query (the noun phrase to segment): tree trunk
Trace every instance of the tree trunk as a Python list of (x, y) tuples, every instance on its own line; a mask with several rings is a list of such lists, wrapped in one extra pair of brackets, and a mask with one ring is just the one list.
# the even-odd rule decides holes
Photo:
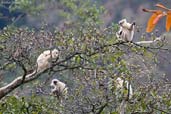
[(120, 113), (118, 114), (125, 114), (126, 105), (128, 105), (125, 103), (128, 103), (124, 100), (126, 99), (123, 99), (120, 105)]

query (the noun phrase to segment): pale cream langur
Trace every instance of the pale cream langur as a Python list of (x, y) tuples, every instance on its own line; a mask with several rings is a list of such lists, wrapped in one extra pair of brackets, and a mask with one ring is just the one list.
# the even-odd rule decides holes
[[(127, 22), (127, 20), (125, 19), (123, 19), (119, 21), (119, 31), (117, 32), (116, 33), (117, 38), (124, 41), (128, 41), (131, 42), (133, 40), (135, 28), (135, 22), (131, 23)], [(157, 42), (162, 40), (162, 38), (160, 37), (158, 38), (154, 39), (156, 40), (146, 41), (141, 41), (135, 42), (133, 43), (140, 44), (149, 44)]]
[(119, 27), (120, 27), (118, 32), (116, 34), (117, 38), (118, 38), (124, 41), (132, 41), (133, 39), (135, 26), (135, 22), (131, 23), (128, 23), (126, 19), (123, 19), (119, 21)]
[(42, 72), (46, 69), (50, 67), (51, 63), (50, 62), (55, 59), (58, 59), (59, 55), (59, 51), (56, 49), (52, 49), (54, 50), (47, 50), (40, 54), (37, 59), (37, 72)]
[(66, 84), (57, 79), (53, 79), (51, 82), (50, 86), (52, 87), (51, 92), (52, 94), (58, 98), (58, 101), (59, 99), (61, 103), (62, 101), (62, 99), (66, 99), (67, 98), (68, 88), (67, 89)]
[(126, 88), (126, 89), (128, 92), (129, 99), (132, 98), (133, 94), (133, 90), (131, 85), (129, 81), (125, 80), (125, 81), (119, 77), (116, 79), (116, 88), (118, 89), (122, 89)]
[(127, 96), (126, 97), (128, 98), (124, 99), (126, 98), (123, 98), (119, 108), (120, 109), (119, 114), (125, 114), (125, 111), (127, 104), (128, 99), (131, 99), (133, 95), (133, 90), (131, 85), (129, 81), (125, 80), (125, 81), (119, 77), (116, 79), (116, 87), (117, 89), (121, 89), (123, 92), (125, 89), (129, 92), (127, 92)]

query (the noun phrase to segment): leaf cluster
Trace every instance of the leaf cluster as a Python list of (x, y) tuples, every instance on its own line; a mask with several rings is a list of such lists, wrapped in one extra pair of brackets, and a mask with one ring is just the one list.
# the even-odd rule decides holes
[(143, 9), (144, 12), (147, 12), (152, 13), (152, 14), (148, 21), (147, 25), (146, 32), (152, 32), (156, 25), (159, 21), (161, 19), (165, 16), (166, 16), (166, 23), (165, 28), (166, 26), (166, 31), (169, 31), (171, 27), (171, 9), (168, 8), (161, 4), (156, 4), (155, 6), (160, 8), (163, 10), (158, 9), (160, 10), (155, 10)]

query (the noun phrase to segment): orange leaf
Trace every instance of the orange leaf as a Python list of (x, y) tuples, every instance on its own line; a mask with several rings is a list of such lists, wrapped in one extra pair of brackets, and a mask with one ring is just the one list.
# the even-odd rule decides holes
[[(158, 9), (155, 13), (154, 12), (150, 18), (149, 18), (146, 30), (146, 32), (152, 32), (155, 27), (157, 23), (161, 18), (163, 16), (163, 12), (159, 10)], [(161, 15), (162, 15), (162, 16), (161, 17)]]
[(167, 12), (166, 23), (166, 31), (168, 32), (170, 30), (171, 26), (171, 11), (169, 11)]
[(162, 14), (164, 13), (160, 14), (154, 19), (153, 24), (157, 24), (160, 19), (164, 16), (166, 15)]

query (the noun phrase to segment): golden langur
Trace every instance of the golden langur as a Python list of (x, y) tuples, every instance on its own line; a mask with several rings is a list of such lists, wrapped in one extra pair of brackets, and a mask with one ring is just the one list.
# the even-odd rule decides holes
[(62, 100), (62, 99), (67, 97), (68, 89), (66, 86), (66, 84), (57, 79), (53, 79), (51, 82), (50, 86), (52, 87), (51, 91), (53, 95), (55, 95), (61, 102)]
[(124, 41), (132, 41), (133, 39), (135, 26), (135, 22), (131, 23), (128, 23), (126, 19), (123, 19), (119, 21), (119, 30), (116, 34), (117, 38), (118, 38)]
[(37, 59), (37, 72), (42, 72), (46, 69), (50, 67), (50, 63), (52, 59), (58, 59), (59, 53), (60, 52), (56, 49), (52, 49), (54, 50), (47, 50), (40, 54)]
[(116, 88), (121, 89), (127, 88), (125, 89), (128, 90), (129, 94), (128, 92), (129, 96), (129, 99), (132, 98), (133, 94), (133, 90), (131, 84), (129, 82), (125, 80), (125, 81), (119, 77), (116, 79)]

